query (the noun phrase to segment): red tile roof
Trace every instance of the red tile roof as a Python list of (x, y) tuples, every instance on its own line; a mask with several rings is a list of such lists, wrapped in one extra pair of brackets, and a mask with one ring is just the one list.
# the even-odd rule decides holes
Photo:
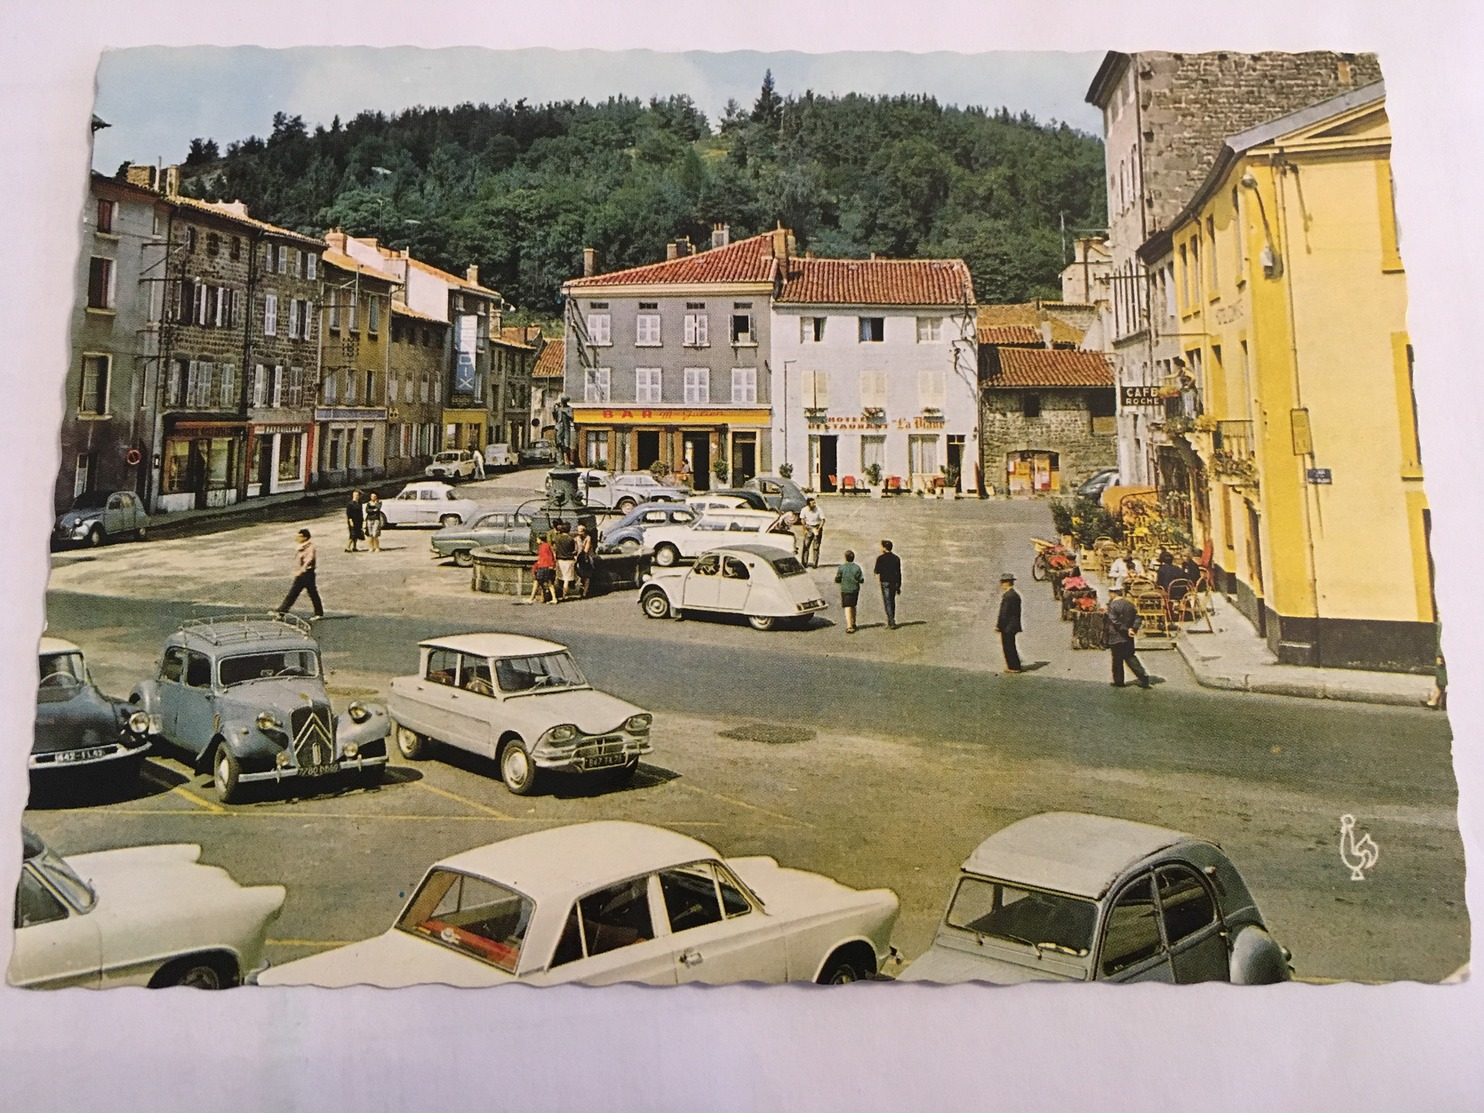
[(769, 233), (681, 258), (568, 281), (564, 286), (570, 289), (619, 285), (721, 283), (771, 283), (776, 275), (777, 261), (773, 255), (773, 238)]
[(565, 339), (548, 339), (537, 358), (531, 373), (533, 378), (563, 378)]
[[(1079, 345), (1085, 337), (1085, 331), (1059, 318), (1053, 311), (1067, 303), (1034, 301), (1023, 303), (982, 305), (978, 307), (977, 322), (980, 344), (996, 344), (1045, 343), (1041, 331), (1043, 322), (1049, 322), (1053, 344)], [(1009, 327), (1021, 327), (1035, 330), (1037, 336), (1027, 339), (995, 339), (992, 333), (987, 338), (986, 331)]]
[(178, 195), (165, 198), (169, 203), (185, 209), (208, 213), (227, 220), (300, 243), (323, 249), (326, 244), (321, 240), (250, 217), (245, 205), (240, 202), (210, 202)]
[(977, 330), (978, 344), (1035, 345), (1043, 344), (1044, 339), (1040, 329), (1030, 325), (1016, 324), (994, 325), (985, 326), (981, 324)]
[(392, 310), (394, 314), (408, 317), (425, 322), (447, 326), (449, 322), (445, 320), (414, 310), (402, 303), (393, 301)]
[(813, 304), (937, 306), (960, 306), (973, 303), (974, 295), (970, 273), (961, 259), (789, 259), (785, 283), (777, 301), (781, 303)]
[(984, 386), (991, 389), (1014, 389), (1031, 387), (1066, 388), (1113, 388), (1114, 381), (1111, 361), (1105, 353), (1095, 351), (1006, 347), (998, 349), (1000, 372), (986, 379)]

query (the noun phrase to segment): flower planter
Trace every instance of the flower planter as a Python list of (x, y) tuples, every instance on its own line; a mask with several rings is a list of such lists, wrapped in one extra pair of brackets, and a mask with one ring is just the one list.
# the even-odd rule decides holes
[(1078, 613), (1087, 613), (1096, 609), (1098, 596), (1095, 588), (1087, 588), (1067, 588), (1063, 590), (1061, 602), (1061, 617), (1063, 621), (1073, 620)]
[(1107, 618), (1106, 611), (1094, 610), (1073, 615), (1072, 640), (1072, 648), (1076, 650), (1085, 649), (1100, 650), (1105, 648), (1106, 622)]

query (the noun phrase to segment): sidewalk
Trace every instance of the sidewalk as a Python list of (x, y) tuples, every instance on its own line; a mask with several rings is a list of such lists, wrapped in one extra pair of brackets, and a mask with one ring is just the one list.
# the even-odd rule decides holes
[[(1225, 597), (1217, 593), (1213, 598), (1212, 622), (1215, 632), (1207, 632), (1204, 627), (1183, 629), (1173, 643), (1202, 687), (1298, 697), (1418, 707), (1432, 691), (1432, 678), (1420, 675), (1279, 664), (1251, 622)], [(1108, 579), (1092, 572), (1086, 577), (1098, 586), (1103, 600), (1108, 599)]]

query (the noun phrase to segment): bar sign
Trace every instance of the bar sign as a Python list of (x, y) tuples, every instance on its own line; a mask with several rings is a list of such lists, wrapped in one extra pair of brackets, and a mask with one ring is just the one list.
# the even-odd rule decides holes
[(1307, 479), (1310, 484), (1318, 484), (1328, 485), (1332, 484), (1332, 470), (1328, 468), (1311, 468), (1307, 470)]

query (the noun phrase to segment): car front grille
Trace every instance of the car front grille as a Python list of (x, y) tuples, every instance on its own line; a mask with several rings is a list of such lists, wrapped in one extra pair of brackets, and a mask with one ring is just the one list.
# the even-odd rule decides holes
[(296, 765), (322, 767), (334, 763), (334, 743), (328, 708), (320, 706), (297, 707), (291, 714), (292, 747)]
[(583, 760), (623, 753), (625, 745), (624, 739), (618, 735), (609, 735), (586, 740), (577, 747), (574, 757), (579, 760)]

